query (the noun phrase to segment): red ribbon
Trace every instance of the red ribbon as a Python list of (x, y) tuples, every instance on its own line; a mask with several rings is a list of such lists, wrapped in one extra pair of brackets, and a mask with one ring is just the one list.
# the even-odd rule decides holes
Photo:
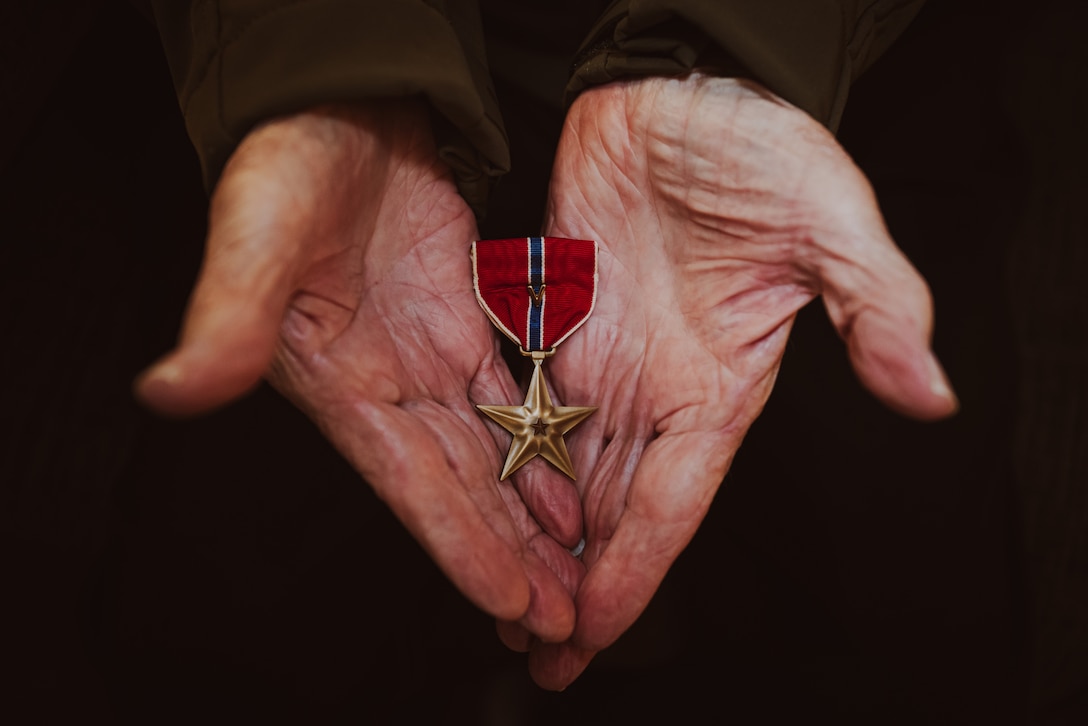
[(567, 338), (589, 317), (595, 304), (597, 277), (597, 246), (594, 241), (559, 238), (527, 238), (474, 241), (472, 251), (475, 291), (479, 302), (494, 324), (525, 351), (550, 350)]

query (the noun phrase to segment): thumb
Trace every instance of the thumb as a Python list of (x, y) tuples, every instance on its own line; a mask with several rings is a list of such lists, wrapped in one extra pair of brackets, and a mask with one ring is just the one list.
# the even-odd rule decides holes
[(857, 245), (858, 256), (840, 256), (823, 271), (823, 299), (831, 320), (846, 344), (853, 367), (863, 385), (888, 407), (904, 415), (921, 420), (936, 420), (952, 415), (958, 408), (958, 401), (939, 362), (930, 347), (933, 322), (933, 305), (928, 285), (881, 228), (876, 244)]
[(208, 412), (247, 393), (258, 384), (273, 357), (281, 324), (296, 276), (299, 254), (290, 227), (281, 220), (282, 208), (264, 184), (251, 185), (225, 176), (213, 199), (204, 262), (186, 312), (177, 347), (136, 378), (135, 389), (136, 397), (153, 410), (172, 416), (187, 416)]

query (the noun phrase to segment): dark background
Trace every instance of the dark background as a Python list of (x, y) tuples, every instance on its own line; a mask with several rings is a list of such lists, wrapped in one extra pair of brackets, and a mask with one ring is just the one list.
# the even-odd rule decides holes
[[(132, 377), (171, 345), (201, 256), (206, 200), (154, 30), (124, 2), (11, 4), (1, 12), (0, 379), (0, 660), (15, 676), (0, 680), (0, 719), (19, 724), (363, 723), (582, 724), (694, 722), (706, 711), (722, 723), (1088, 724), (1088, 158), (1082, 136), (1088, 123), (1088, 14), (1083, 3), (930, 2), (903, 38), (855, 87), (839, 137), (873, 181), (893, 236), (931, 284), (937, 307), (935, 346), (963, 403), (959, 416), (939, 424), (916, 424), (886, 412), (860, 388), (818, 303), (800, 313), (774, 394), (752, 429), (704, 524), (641, 620), (562, 695), (541, 691), (528, 680), (523, 656), (504, 651), (487, 619), (453, 589), (392, 516), (299, 413), (267, 387), (216, 414), (191, 422), (163, 421), (139, 409), (129, 393)], [(483, 236), (523, 235), (536, 227), (559, 115), (528, 112), (528, 100), (500, 80), (516, 169), (498, 188)]]

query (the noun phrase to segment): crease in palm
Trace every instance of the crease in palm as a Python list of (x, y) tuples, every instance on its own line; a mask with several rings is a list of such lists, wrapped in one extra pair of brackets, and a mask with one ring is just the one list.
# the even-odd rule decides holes
[(557, 553), (577, 542), (581, 528), (574, 491), (542, 467), (528, 467), (511, 483), (499, 484), (500, 435), (481, 420), (473, 404), (501, 400), (519, 394), (489, 326), (473, 297), (467, 250), (476, 233), (475, 220), (435, 152), (424, 107), (416, 103), (393, 103), (365, 108), (325, 108), (277, 120), (252, 132), (234, 154), (213, 196), (206, 261), (192, 298), (178, 347), (138, 382), (138, 392), (153, 408), (187, 415), (231, 400), (262, 376), (306, 413), (393, 511), (456, 586), (480, 608), (500, 619), (518, 622), (540, 639), (559, 641), (573, 628), (572, 584)]
[[(498, 617), (520, 617), (542, 637), (560, 637), (572, 627), (568, 587), (543, 563), (565, 548), (556, 541), (575, 527), (564, 522), (548, 536), (539, 522), (549, 523), (548, 498), (539, 499), (535, 515), (529, 511), (533, 498), (522, 499), (509, 485), (496, 482), (500, 436), (481, 420), (473, 404), (516, 395), (516, 387), (498, 351), (498, 345), (473, 296), (465, 243), (475, 238), (475, 223), (453, 185), (429, 152), (409, 174), (422, 174), (423, 179), (386, 179), (369, 236), (359, 236), (358, 225), (348, 225), (344, 248), (363, 257), (357, 264), (340, 264), (340, 270), (359, 269), (357, 277), (302, 292), (320, 300), (351, 290), (333, 313), (339, 323), (307, 328), (309, 317), (291, 326), (280, 353), (276, 385), (308, 411), (330, 439), (349, 458), (465, 593)], [(494, 575), (505, 546), (520, 560), (534, 601), (525, 613), (496, 607), (479, 593), (518, 586), (510, 576)], [(565, 486), (538, 467), (525, 475), (538, 491)], [(493, 598), (504, 601), (508, 593), (496, 592)], [(445, 528), (457, 533), (453, 539), (443, 535)]]
[[(536, 644), (529, 660), (534, 679), (548, 688), (562, 688), (574, 680), (596, 652), (612, 643), (640, 615), (670, 566), (693, 536), (745, 435), (770, 395), (796, 312), (824, 291), (826, 279), (904, 278), (911, 282), (880, 314), (894, 318), (906, 309), (919, 330), (903, 329), (924, 356), (928, 306), (924, 284), (887, 237), (866, 180), (831, 137), (810, 118), (747, 82), (696, 75), (622, 82), (584, 93), (569, 111), (551, 182), (545, 234), (598, 240), (600, 248), (600, 290), (595, 314), (557, 356), (549, 372), (560, 396), (598, 402), (599, 412), (579, 433), (572, 446), (582, 502), (586, 543), (576, 604), (579, 619), (572, 639), (565, 644)], [(866, 291), (833, 289), (832, 299), (862, 297)], [(948, 402), (926, 402), (935, 410)]]

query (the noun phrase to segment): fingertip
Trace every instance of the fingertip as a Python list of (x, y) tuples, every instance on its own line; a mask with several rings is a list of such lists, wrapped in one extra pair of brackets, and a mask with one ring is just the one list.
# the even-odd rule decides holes
[(227, 361), (220, 361), (182, 350), (169, 354), (137, 376), (133, 384), (134, 395), (139, 402), (160, 415), (172, 418), (186, 418), (210, 412), (252, 391), (260, 382), (263, 370), (248, 366), (233, 365)]
[(174, 354), (169, 354), (139, 374), (133, 382), (133, 392), (136, 399), (147, 408), (162, 415), (173, 416), (184, 416), (183, 399), (179, 399), (178, 391), (184, 384), (186, 378), (184, 366), (176, 360)]
[(155, 407), (158, 401), (166, 395), (170, 389), (183, 379), (184, 375), (183, 369), (169, 357), (165, 357), (140, 373), (133, 382), (133, 392), (138, 400), (151, 407)]
[(947, 375), (934, 353), (930, 352), (928, 357), (929, 379), (929, 385), (930, 391), (937, 400), (937, 412), (942, 412), (939, 417), (944, 417), (952, 415), (958, 412), (960, 404)]
[(845, 335), (851, 363), (862, 385), (887, 407), (901, 415), (923, 421), (934, 421), (949, 417), (958, 411), (959, 403), (947, 375), (930, 346), (931, 316), (928, 312), (928, 303), (921, 302), (913, 306), (904, 304), (901, 308), (888, 305), (870, 307), (853, 317)]
[(570, 686), (586, 669), (596, 653), (567, 643), (556, 644), (536, 643), (529, 654), (529, 672), (534, 682), (543, 689), (560, 692)]
[(532, 585), (520, 562), (511, 552), (509, 558), (492, 562), (492, 568), (462, 570), (455, 564), (448, 570), (441, 558), (436, 556), (450, 578), (475, 605), (498, 621), (518, 622), (525, 618), (532, 605)]
[(526, 571), (529, 576), (530, 602), (520, 623), (541, 641), (547, 643), (558, 643), (567, 640), (573, 632), (576, 624), (576, 615), (573, 601), (564, 582), (546, 565), (544, 560), (531, 557), (525, 561)]
[(892, 410), (902, 415), (922, 421), (937, 421), (954, 415), (959, 409), (959, 401), (942, 367), (931, 350), (923, 349), (896, 353), (878, 350), (857, 351), (852, 353), (855, 370), (864, 386)]
[[(531, 586), (528, 579), (511, 560), (509, 568), (496, 561), (494, 568), (487, 571), (465, 571), (457, 569), (459, 565), (451, 563), (429, 550), (448, 577), (470, 602), (500, 623), (522, 623), (531, 609)], [(501, 639), (507, 631), (501, 628), (499, 634)]]
[(583, 521), (581, 500), (573, 483), (562, 474), (541, 460), (530, 462), (514, 475), (514, 484), (535, 520), (548, 535), (569, 550), (577, 547), (583, 533)]
[(531, 587), (527, 579), (522, 579), (514, 591), (502, 596), (502, 600), (491, 609), (495, 617), (502, 620), (519, 620), (528, 612), (531, 602)]
[(585, 650), (592, 652), (599, 652), (609, 647), (616, 642), (629, 624), (625, 624), (618, 628), (609, 616), (603, 614), (599, 617), (593, 617), (588, 615), (580, 619), (575, 632), (572, 637), (572, 641)]
[(516, 622), (500, 620), (496, 620), (496, 632), (500, 640), (506, 647), (515, 652), (525, 653), (530, 651), (533, 639), (532, 634), (524, 627), (520, 624)]

